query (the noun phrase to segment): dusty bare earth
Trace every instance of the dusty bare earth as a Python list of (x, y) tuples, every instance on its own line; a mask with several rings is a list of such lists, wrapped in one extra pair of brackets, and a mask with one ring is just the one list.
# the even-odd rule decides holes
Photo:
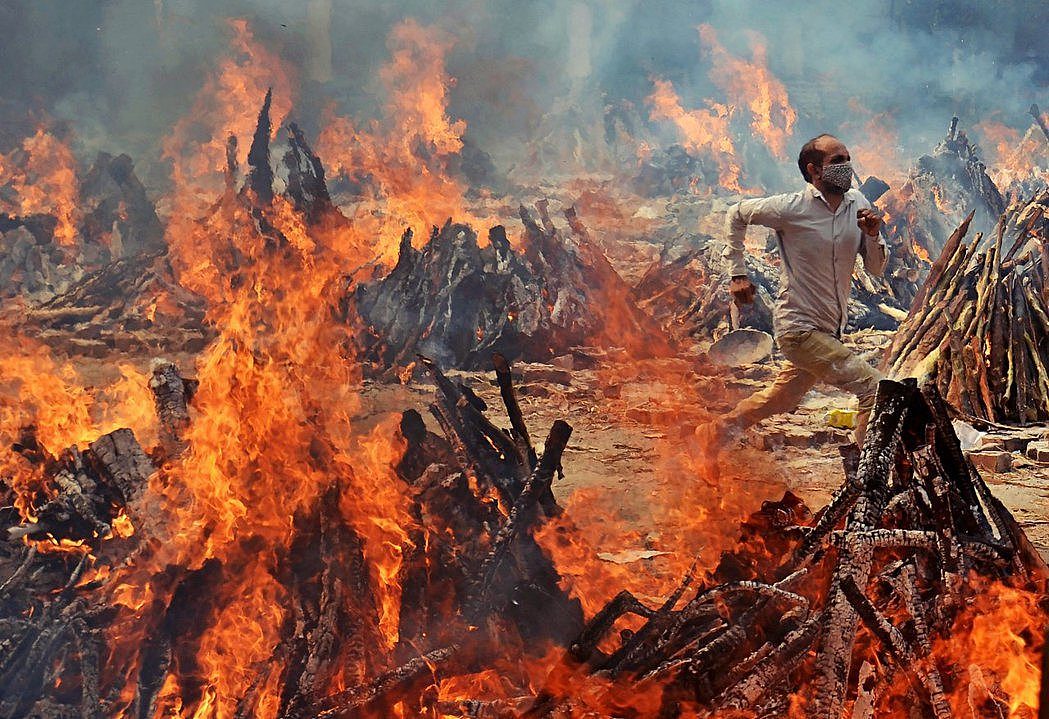
[[(617, 385), (609, 383), (599, 370), (573, 369), (572, 373), (541, 365), (518, 366), (522, 407), (538, 442), (555, 419), (564, 418), (576, 428), (564, 459), (565, 477), (554, 484), (554, 491), (562, 503), (584, 487), (598, 490), (617, 514), (607, 525), (621, 528), (621, 545), (609, 537), (608, 553), (640, 549), (637, 537), (658, 537), (663, 526), (661, 513), (668, 507), (648, 501), (658, 488), (664, 497), (675, 492), (674, 482), (689, 481), (667, 473), (657, 458), (670, 447), (688, 453), (690, 429), (708, 411), (719, 411), (770, 381), (782, 360), (775, 357), (767, 363), (726, 371), (722, 376), (700, 378), (694, 385), (695, 412), (667, 417), (660, 414), (666, 403), (658, 401), (666, 385), (664, 371), (690, 372), (688, 364), (671, 362)], [(752, 506), (765, 499), (777, 499), (788, 489), (801, 497), (814, 509), (822, 507), (844, 478), (837, 446), (852, 439), (848, 432), (829, 427), (826, 417), (827, 409), (855, 407), (852, 397), (831, 387), (821, 385), (808, 394), (796, 413), (770, 419), (749, 430), (741, 442), (720, 455), (717, 461), (724, 466), (755, 466), (752, 481), (735, 479), (718, 490), (726, 495), (750, 495), (740, 506)], [(1042, 554), (1049, 559), (1049, 463), (1028, 459), (1022, 450), (1010, 452), (1011, 466), (1006, 472), (980, 471), (999, 498), (1012, 510)], [(412, 406), (424, 413), (435, 431), (440, 431), (425, 412), (433, 389), (424, 379), (406, 385), (368, 384), (363, 393), (369, 419)], [(464, 373), (457, 375), (489, 404), (490, 412), (499, 423), (501, 407), (497, 387), (484, 373)], [(979, 441), (987, 454), (1001, 453), (1005, 438), (1049, 435), (1049, 426), (990, 431)], [(867, 331), (848, 338), (848, 343), (875, 363), (890, 334)]]
[[(637, 563), (637, 570), (659, 572), (661, 560), (639, 559), (645, 550), (674, 550), (662, 533), (668, 529), (667, 513), (679, 510), (674, 498), (688, 494), (688, 483), (700, 481), (685, 471), (675, 472), (666, 454), (689, 454), (691, 428), (711, 412), (718, 412), (770, 381), (782, 359), (775, 356), (767, 363), (703, 374), (697, 362), (681, 358), (644, 363), (624, 369), (612, 358), (603, 358), (597, 367), (567, 369), (550, 365), (515, 365), (521, 405), (537, 445), (555, 419), (566, 419), (575, 429), (563, 461), (564, 477), (555, 481), (554, 493), (563, 505), (583, 489), (600, 497), (599, 516), (579, 516), (574, 519), (601, 527), (599, 552)], [(830, 428), (826, 420), (827, 409), (854, 407), (852, 398), (830, 387), (820, 386), (808, 394), (796, 413), (770, 419), (749, 430), (740, 442), (719, 455), (714, 463), (732, 477), (702, 494), (720, 506), (726, 526), (733, 526), (743, 513), (790, 490), (815, 509), (824, 505), (843, 479), (838, 445), (851, 439), (847, 431)], [(1049, 463), (1028, 459), (1022, 451), (1013, 451), (1007, 472), (980, 471), (995, 492), (1013, 512), (1044, 555), (1049, 559)], [(419, 371), (407, 383), (364, 381), (358, 420), (363, 429), (407, 408), (420, 410), (433, 431), (440, 431), (426, 409), (433, 396), (433, 384)], [(493, 374), (452, 372), (449, 376), (470, 386), (489, 406), (489, 416), (507, 427)], [(874, 362), (890, 335), (866, 331), (849, 337), (847, 342)], [(86, 359), (79, 367), (86, 382), (104, 384), (114, 379), (116, 362)], [(1049, 426), (989, 432), (980, 443), (999, 453), (1006, 438), (1049, 434)], [(193, 357), (188, 355), (172, 358), (191, 376)], [(131, 361), (144, 371), (152, 358), (140, 357)]]

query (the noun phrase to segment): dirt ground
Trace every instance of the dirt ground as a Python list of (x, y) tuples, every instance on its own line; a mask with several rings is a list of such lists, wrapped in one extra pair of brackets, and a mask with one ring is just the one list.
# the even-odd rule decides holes
[[(618, 387), (611, 387), (599, 370), (563, 371), (540, 365), (518, 366), (520, 403), (537, 443), (555, 419), (566, 419), (575, 429), (563, 462), (565, 477), (554, 484), (555, 494), (563, 504), (580, 489), (596, 489), (613, 511), (623, 541), (617, 545), (613, 534), (605, 550), (612, 552), (637, 550), (637, 536), (657, 536), (663, 528), (661, 513), (669, 508), (651, 501), (652, 495), (673, 496), (675, 479), (655, 460), (669, 448), (688, 453), (691, 427), (709, 411), (719, 411), (768, 382), (780, 363), (774, 359), (764, 364), (726, 372), (724, 376), (701, 378), (696, 387), (696, 411), (667, 418), (660, 415), (665, 372), (677, 369), (672, 362), (655, 372), (641, 372)], [(734, 481), (719, 489), (726, 494), (748, 495), (748, 500), (731, 506), (755, 506), (762, 501), (779, 499), (786, 489), (800, 496), (814, 510), (823, 506), (844, 479), (838, 445), (852, 439), (847, 431), (830, 428), (825, 417), (828, 409), (855, 407), (853, 398), (835, 389), (822, 385), (810, 392), (796, 412), (770, 419), (749, 430), (739, 444), (723, 452), (716, 461), (726, 466), (741, 462), (756, 465), (753, 481)], [(1019, 520), (1043, 555), (1049, 558), (1049, 463), (1034, 462), (1016, 451), (1009, 471), (997, 473), (981, 469), (981, 475)], [(365, 422), (411, 406), (423, 413), (434, 431), (440, 431), (425, 409), (433, 397), (433, 386), (423, 379), (404, 385), (367, 383), (364, 389)], [(493, 377), (482, 373), (452, 373), (488, 402), (490, 415), (497, 424), (507, 425)], [(868, 331), (848, 338), (853, 346), (873, 359), (890, 335)], [(993, 433), (983, 440), (986, 445), (1008, 436), (1037, 434), (1049, 428), (1032, 427)], [(679, 371), (688, 374), (688, 365), (682, 363)], [(703, 398), (715, 398), (703, 407)]]
[[(584, 490), (601, 497), (600, 516), (576, 517), (602, 526), (600, 551), (612, 554), (664, 549), (658, 538), (668, 528), (667, 514), (682, 509), (675, 502), (697, 479), (668, 465), (667, 454), (689, 455), (692, 427), (711, 413), (726, 410), (733, 402), (770, 382), (780, 364), (776, 357), (762, 364), (715, 372), (696, 370), (701, 363), (681, 358), (651, 362), (623, 369), (614, 358), (602, 358), (596, 367), (566, 369), (549, 365), (515, 365), (519, 400), (535, 441), (538, 445), (555, 419), (565, 419), (575, 430), (563, 459), (564, 477), (555, 481), (554, 492), (560, 502), (570, 506), (573, 495)], [(791, 490), (814, 510), (823, 506), (844, 478), (837, 446), (851, 439), (848, 431), (831, 429), (826, 422), (827, 409), (854, 407), (852, 398), (830, 387), (820, 386), (810, 392), (796, 412), (766, 421), (748, 431), (740, 442), (719, 455), (715, 464), (731, 471), (732, 478), (704, 495), (723, 510), (724, 526), (734, 528), (743, 514)], [(1014, 452), (1009, 472), (980, 471), (997, 496), (1012, 510), (1042, 554), (1049, 559), (1049, 466)], [(426, 409), (434, 395), (434, 385), (418, 371), (408, 383), (364, 381), (357, 420), (363, 429), (410, 407), (420, 411), (433, 431), (440, 431)], [(493, 372), (449, 372), (453, 378), (470, 386), (489, 406), (488, 415), (500, 426), (507, 426)], [(116, 377), (116, 361), (86, 360), (78, 364), (85, 381), (104, 385)], [(887, 333), (865, 332), (847, 338), (850, 345), (873, 360), (890, 337)], [(1048, 432), (1048, 427), (999, 432), (997, 437)], [(193, 358), (187, 355), (173, 358), (187, 375), (192, 375)], [(145, 372), (151, 358), (142, 357), (132, 362)]]

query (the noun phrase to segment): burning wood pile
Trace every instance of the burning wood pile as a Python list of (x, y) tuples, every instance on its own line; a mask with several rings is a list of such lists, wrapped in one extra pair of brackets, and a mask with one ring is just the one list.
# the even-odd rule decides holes
[(102, 357), (114, 352), (198, 351), (204, 347), (211, 335), (203, 322), (206, 307), (203, 298), (184, 289), (177, 281), (165, 252), (136, 254), (115, 260), (88, 274), (61, 293), (26, 312), (21, 323), (24, 332), (58, 350), (74, 355)]
[(972, 212), (951, 236), (914, 301), (909, 316), (895, 338), (885, 362), (894, 376), (928, 377), (952, 405), (968, 415), (993, 422), (1028, 423), (1049, 419), (1049, 373), (1045, 365), (1049, 344), (1049, 283), (1049, 191), (1043, 190), (1029, 201), (1015, 201), (1000, 217), (992, 234), (986, 238), (978, 232), (970, 244), (963, 242), (973, 217)]
[(402, 238), (397, 264), (386, 277), (356, 286), (352, 304), (370, 329), (363, 341), (369, 355), (380, 367), (403, 367), (413, 363), (417, 352), (433, 356), (445, 366), (471, 369), (485, 366), (493, 352), (528, 361), (546, 361), (582, 346), (626, 347), (636, 356), (653, 356), (667, 350), (660, 327), (633, 303), (629, 288), (593, 241), (573, 206), (562, 212), (569, 231), (557, 227), (550, 216), (547, 201), (539, 201), (534, 213), (522, 205), (518, 212), (525, 229), (521, 250), (514, 249), (503, 226), (491, 227), (485, 247), (479, 247), (476, 232), (468, 226), (449, 222), (439, 229), (435, 227), (427, 243), (420, 250), (412, 247), (410, 230)]
[(636, 191), (643, 196), (652, 197), (666, 197), (677, 193), (694, 191), (698, 187), (705, 188), (717, 186), (717, 168), (706, 163), (702, 159), (691, 154), (681, 144), (672, 144), (665, 148), (652, 151), (639, 162), (640, 166), (632, 182)]
[[(790, 499), (767, 507), (751, 538), (759, 550), (724, 556), (713, 581), (691, 589), (691, 577), (660, 608), (649, 607), (623, 593), (591, 620), (570, 653), (591, 670), (624, 680), (663, 683), (660, 716), (680, 716), (695, 701), (704, 707), (699, 716), (733, 716), (743, 709), (758, 717), (802, 715), (837, 719), (851, 705), (853, 717), (885, 716), (897, 712), (939, 717), (962, 716), (966, 701), (974, 716), (1005, 715), (1015, 697), (1005, 698), (981, 673), (981, 668), (942, 651), (991, 582), (1004, 579), (1041, 588), (1048, 576), (1046, 566), (1008, 511), (992, 494), (962, 453), (945, 405), (934, 387), (886, 381), (881, 384), (868, 439), (857, 465), (847, 466), (846, 482), (813, 523), (804, 506)], [(597, 647), (619, 617), (626, 613), (642, 617), (645, 621), (611, 651)]]
[(750, 276), (758, 290), (753, 304), (741, 307), (734, 303), (728, 291), (729, 278), (723, 256), (725, 243), (710, 237), (699, 237), (693, 247), (674, 241), (665, 245), (658, 260), (652, 264), (633, 290), (640, 306), (667, 327), (689, 336), (712, 336), (718, 331), (746, 327), (772, 332), (772, 305), (778, 286), (778, 268), (762, 256), (748, 252), (745, 258)]
[(16, 159), (21, 171), (2, 179), (21, 192), (21, 207), (34, 207), (25, 200), (35, 196), (23, 183), (40, 180), (41, 164), (50, 168), (50, 183), (43, 183), (56, 206), (46, 213), (0, 216), (0, 295), (17, 299), (18, 323), (26, 333), (59, 350), (76, 355), (101, 356), (114, 351), (138, 351), (199, 350), (207, 340), (202, 324), (204, 300), (180, 287), (167, 260), (164, 229), (153, 204), (136, 175), (130, 156), (100, 153), (86, 173), (80, 174), (67, 150), (42, 130)]
[(983, 121), (977, 126), (987, 144), (995, 155), (990, 172), (997, 186), (1006, 197), (1032, 196), (1049, 181), (1049, 115), (1042, 111), (1037, 104), (1032, 104), (1028, 110), (1033, 122), (1022, 135), (1017, 130), (990, 120)]
[[(779, 259), (772, 238), (763, 252), (747, 252), (745, 258), (750, 278), (757, 288), (754, 303), (742, 307), (735, 304), (728, 291), (729, 277), (723, 255), (725, 244), (716, 238), (698, 237), (692, 247), (675, 240), (664, 246), (659, 259), (651, 265), (633, 291), (639, 305), (671, 331), (694, 337), (712, 337), (728, 330), (750, 328), (772, 333), (773, 300), (779, 288)], [(853, 278), (853, 295), (849, 301), (849, 331), (871, 328), (882, 330), (894, 329), (906, 313), (892, 294), (886, 295), (884, 285), (859, 268)]]
[(163, 228), (145, 189), (135, 174), (131, 157), (100, 153), (88, 171), (80, 179), (70, 151), (42, 129), (14, 156), (2, 159), (0, 173), (0, 297), (20, 297), (30, 306), (53, 300), (55, 296), (69, 290), (87, 274), (113, 260), (163, 250)]
[[(426, 702), (425, 686), (435, 668), (451, 665), (464, 672), (476, 662), (493, 661), (501, 640), (564, 643), (581, 630), (581, 608), (558, 587), (559, 575), (531, 535), (538, 518), (561, 512), (549, 490), (572, 429), (557, 421), (538, 454), (516, 401), (509, 365), (497, 355), (497, 375), (513, 431), (500, 430), (483, 415), (484, 406), (470, 390), (447, 379), (430, 360), (422, 360), (435, 378), (438, 396), (430, 409), (447, 435), (443, 439), (427, 431), (418, 413), (405, 412), (399, 433), (406, 449), (397, 465), (398, 479), (413, 498), (410, 510), (421, 532), (399, 570), (404, 589), (397, 608), (399, 641), (391, 653), (406, 663), (384, 671), (372, 663), (382, 652), (378, 598), (371, 594), (360, 539), (338, 508), (346, 498), (336, 479), (311, 510), (295, 515), (295, 532), (276, 568), (290, 619), (270, 660), (274, 673), (259, 666), (257, 682), (241, 700), (238, 716), (258, 716), (264, 684), (278, 682), (280, 699), (274, 717), (378, 715), (397, 702)], [(9, 527), (8, 534), (33, 541), (2, 545), (5, 572), (0, 589), (0, 641), (6, 649), (0, 668), (0, 712), (6, 717), (68, 717), (153, 716), (171, 682), (193, 681), (192, 657), (210, 615), (206, 594), (241, 569), (210, 559), (197, 568), (172, 566), (154, 579), (165, 583), (169, 601), (145, 606), (138, 616), (123, 616), (105, 588), (107, 576), (87, 569), (143, 560), (157, 552), (161, 536), (143, 536), (142, 528), (159, 527), (150, 517), (158, 499), (149, 478), (184, 451), (195, 383), (181, 377), (173, 363), (154, 362), (150, 384), (161, 428), (158, 446), (145, 452), (130, 429), (117, 429), (80, 449), (74, 446), (54, 457), (41, 447), (28, 426), (14, 449), (38, 470), (32, 521)], [(114, 645), (122, 621), (145, 630), (138, 667), (123, 666)], [(359, 683), (336, 682), (354, 662), (368, 658), (376, 671), (358, 675)], [(205, 700), (184, 684), (182, 698), (188, 708)], [(56, 551), (54, 542), (65, 548), (82, 547), (83, 552)], [(8, 508), (5, 520), (18, 515)]]
[[(430, 409), (445, 435), (432, 434), (415, 411), (404, 413), (398, 433), (404, 444), (395, 475), (412, 499), (406, 513), (418, 524), (396, 573), (403, 589), (390, 608), (371, 590), (360, 536), (345, 514), (346, 490), (336, 477), (311, 507), (295, 513), (292, 533), (272, 572), (282, 588), (276, 599), (286, 619), (270, 656), (248, 670), (247, 689), (236, 700), (236, 717), (369, 717), (390, 715), (460, 717), (644, 716), (783, 716), (793, 711), (836, 719), (851, 705), (854, 717), (873, 717), (908, 707), (922, 716), (997, 716), (1034, 699), (1007, 680), (1001, 661), (1028, 661), (1021, 657), (970, 656), (949, 641), (1007, 600), (1030, 601), (1021, 586), (1043, 586), (1047, 570), (1012, 517), (964, 457), (936, 387), (883, 381), (866, 446), (830, 505), (815, 517), (792, 496), (767, 505), (744, 525), (743, 542), (703, 581), (690, 574), (660, 606), (651, 607), (624, 591), (584, 625), (580, 605), (561, 590), (559, 573), (532, 535), (538, 524), (562, 513), (550, 490), (572, 427), (557, 420), (539, 452), (517, 404), (510, 364), (496, 355), (496, 376), (511, 429), (502, 430), (484, 415), (487, 407), (470, 389), (447, 378), (430, 359), (420, 359), (435, 380), (436, 397)], [(169, 566), (151, 579), (163, 584), (133, 612), (113, 601), (134, 589), (113, 581), (128, 567), (162, 553), (162, 523), (151, 517), (164, 489), (165, 464), (186, 453), (195, 383), (182, 378), (171, 363), (155, 362), (150, 383), (161, 428), (158, 446), (146, 453), (128, 428), (108, 433), (85, 447), (50, 456), (27, 427), (15, 450), (38, 471), (34, 519), (8, 530), (30, 542), (4, 545), (0, 640), (6, 649), (0, 668), (0, 709), (12, 718), (151, 716), (177, 696), (183, 711), (208, 714), (213, 695), (201, 692), (195, 658), (220, 601), (217, 587), (237, 580), (245, 568), (212, 558), (197, 566)], [(504, 668), (496, 696), (441, 690), (495, 665)], [(383, 618), (392, 610), (397, 622), (389, 645)], [(642, 621), (609, 638), (629, 614)], [(134, 653), (119, 643), (126, 636), (142, 637)], [(56, 541), (87, 552), (55, 552)], [(317, 437), (317, 462), (324, 461), (324, 439)]]
[(930, 153), (919, 158), (912, 168), (905, 183), (888, 191), (880, 200), (880, 205), (885, 212), (885, 234), (889, 248), (889, 258), (884, 280), (872, 280), (876, 288), (892, 297), (903, 307), (909, 306), (934, 257), (938, 256), (955, 227), (971, 212), (975, 212), (976, 226), (991, 226), (1005, 209), (1004, 201), (979, 154), (979, 149), (958, 126), (959, 120), (956, 116), (951, 121), (944, 139)]

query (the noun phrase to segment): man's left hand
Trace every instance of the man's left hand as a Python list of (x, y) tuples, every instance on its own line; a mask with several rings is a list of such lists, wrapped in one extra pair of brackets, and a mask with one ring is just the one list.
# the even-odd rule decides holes
[(882, 223), (882, 217), (870, 208), (865, 208), (857, 212), (858, 227), (868, 236), (879, 236), (880, 230)]

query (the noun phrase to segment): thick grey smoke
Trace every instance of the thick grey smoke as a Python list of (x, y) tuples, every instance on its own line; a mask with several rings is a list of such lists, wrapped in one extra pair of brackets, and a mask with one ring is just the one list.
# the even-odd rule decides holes
[[(439, 27), (457, 40), (447, 66), (456, 79), (451, 114), (467, 120), (469, 141), (492, 154), (503, 169), (525, 161), (535, 145), (560, 134), (597, 142), (606, 136), (601, 126), (607, 107), (627, 103), (647, 125), (645, 101), (655, 76), (673, 81), (686, 107), (702, 107), (704, 97), (723, 99), (707, 75), (710, 66), (701, 56), (697, 25), (710, 23), (730, 52), (749, 59), (754, 32), (766, 39), (770, 69), (785, 83), (799, 115), (790, 152), (817, 131), (840, 131), (850, 143), (863, 143), (861, 112), (889, 113), (895, 121), (902, 152), (912, 157), (933, 145), (953, 113), (969, 124), (990, 117), (1013, 127), (1026, 128), (1030, 103), (1049, 104), (1049, 50), (1040, 34), (1049, 23), (1047, 4), (1039, 0), (928, 0), (861, 0), (857, 2), (759, 2), (755, 0), (545, 0), (529, 2), (466, 0), (381, 2), (377, 0), (79, 0), (17, 0), (0, 4), (4, 41), (0, 46), (0, 147), (12, 143), (42, 112), (70, 126), (82, 155), (101, 149), (132, 153), (152, 185), (162, 181), (165, 169), (159, 158), (159, 139), (188, 108), (205, 75), (229, 46), (225, 17), (248, 17), (254, 32), (295, 69), (299, 90), (295, 116), (313, 131), (323, 105), (331, 100), (356, 117), (377, 116), (383, 99), (377, 71), (387, 59), (386, 34), (406, 17)], [(648, 127), (664, 143), (675, 139), (667, 127)], [(789, 162), (779, 161), (779, 181), (792, 183)], [(772, 159), (747, 155), (745, 161), (758, 164)]]

